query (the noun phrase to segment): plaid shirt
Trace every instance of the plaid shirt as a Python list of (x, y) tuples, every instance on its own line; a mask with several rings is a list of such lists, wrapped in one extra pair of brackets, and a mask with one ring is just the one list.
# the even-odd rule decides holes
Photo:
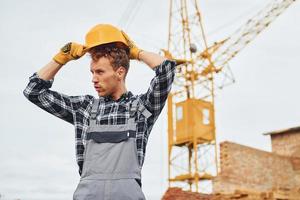
[[(115, 101), (109, 97), (100, 97), (100, 105), (97, 116), (97, 121), (101, 124), (126, 124), (129, 117), (129, 112), (126, 108), (126, 103), (131, 102), (138, 98), (139, 102), (143, 104), (152, 114), (147, 120), (143, 115), (136, 116), (137, 124), (137, 136), (136, 140), (139, 164), (142, 167), (144, 160), (148, 138), (155, 121), (158, 117), (164, 106), (174, 78), (175, 70), (175, 62), (166, 59), (164, 62), (154, 68), (156, 75), (151, 81), (150, 86), (145, 94), (138, 95), (134, 95), (130, 92), (127, 92), (121, 96), (121, 98)], [(86, 142), (85, 138), (89, 124), (89, 119), (93, 101), (95, 99), (92, 95), (78, 96), (68, 96), (49, 89), (52, 86), (53, 80), (47, 81), (40, 79), (35, 72), (30, 78), (27, 86), (23, 92), (25, 96), (30, 101), (46, 111), (74, 125), (75, 127), (75, 137), (76, 159), (79, 169), (79, 173), (81, 174), (83, 163), (83, 155)]]

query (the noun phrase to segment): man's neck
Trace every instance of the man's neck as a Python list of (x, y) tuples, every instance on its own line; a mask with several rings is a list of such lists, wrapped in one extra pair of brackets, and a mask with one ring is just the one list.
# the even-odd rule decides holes
[(118, 89), (115, 93), (111, 94), (111, 98), (116, 101), (121, 98), (122, 95), (127, 92), (127, 90), (125, 86), (126, 85), (122, 85), (119, 89), (119, 91)]

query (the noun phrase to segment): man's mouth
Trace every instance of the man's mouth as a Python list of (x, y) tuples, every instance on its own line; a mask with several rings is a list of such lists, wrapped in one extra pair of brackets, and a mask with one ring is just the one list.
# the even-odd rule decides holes
[(99, 86), (94, 86), (95, 90), (99, 92), (101, 89)]

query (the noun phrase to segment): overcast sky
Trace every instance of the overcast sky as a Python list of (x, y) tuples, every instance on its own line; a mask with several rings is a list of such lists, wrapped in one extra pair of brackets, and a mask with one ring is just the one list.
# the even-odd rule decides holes
[[(82, 1), (0, 0), (0, 39), (1, 43), (0, 54), (0, 77), (1, 113), (0, 120), (1, 126), (0, 137), (0, 189), (1, 199), (44, 200), (60, 200), (71, 199), (79, 180), (75, 158), (74, 128), (63, 121), (48, 114), (26, 100), (22, 92), (28, 82), (29, 76), (51, 60), (60, 47), (69, 41), (84, 42), (84, 36), (91, 27), (99, 23), (109, 23), (122, 27), (141, 48), (156, 52), (161, 48), (167, 47), (168, 16), (169, 1), (150, 0), (152, 1), (132, 0), (98, 1), (92, 0)], [(216, 99), (216, 122), (218, 143), (227, 140), (270, 151), (270, 139), (266, 136), (261, 136), (264, 132), (293, 127), (300, 125), (300, 95), (298, 91), (300, 80), (299, 52), (300, 46), (300, 5), (297, 1), (229, 63), (236, 79), (236, 83), (218, 92)], [(201, 0), (200, 4), (209, 43), (213, 43), (215, 39), (223, 39), (243, 24), (269, 1), (261, 0), (209, 0)], [(142, 173), (143, 189), (148, 200), (158, 200), (167, 188), (167, 137), (166, 110), (164, 109), (151, 134), (147, 149), (146, 159)], [(58, 74), (52, 89), (70, 95), (91, 94), (96, 96), (91, 83), (91, 76), (89, 72), (89, 57), (84, 57), (65, 66)], [(127, 83), (128, 89), (137, 94), (146, 91), (154, 74), (146, 65), (132, 61)], [(128, 17), (129, 10), (135, 14), (133, 18)]]

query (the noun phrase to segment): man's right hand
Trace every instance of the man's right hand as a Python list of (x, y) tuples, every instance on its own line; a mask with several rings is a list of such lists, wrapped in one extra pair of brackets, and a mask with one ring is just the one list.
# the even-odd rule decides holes
[(53, 60), (59, 64), (64, 65), (68, 62), (72, 60), (73, 60), (77, 59), (81, 57), (86, 53), (85, 48), (83, 45), (72, 42), (69, 42), (60, 49), (59, 53), (56, 54), (53, 58)]

